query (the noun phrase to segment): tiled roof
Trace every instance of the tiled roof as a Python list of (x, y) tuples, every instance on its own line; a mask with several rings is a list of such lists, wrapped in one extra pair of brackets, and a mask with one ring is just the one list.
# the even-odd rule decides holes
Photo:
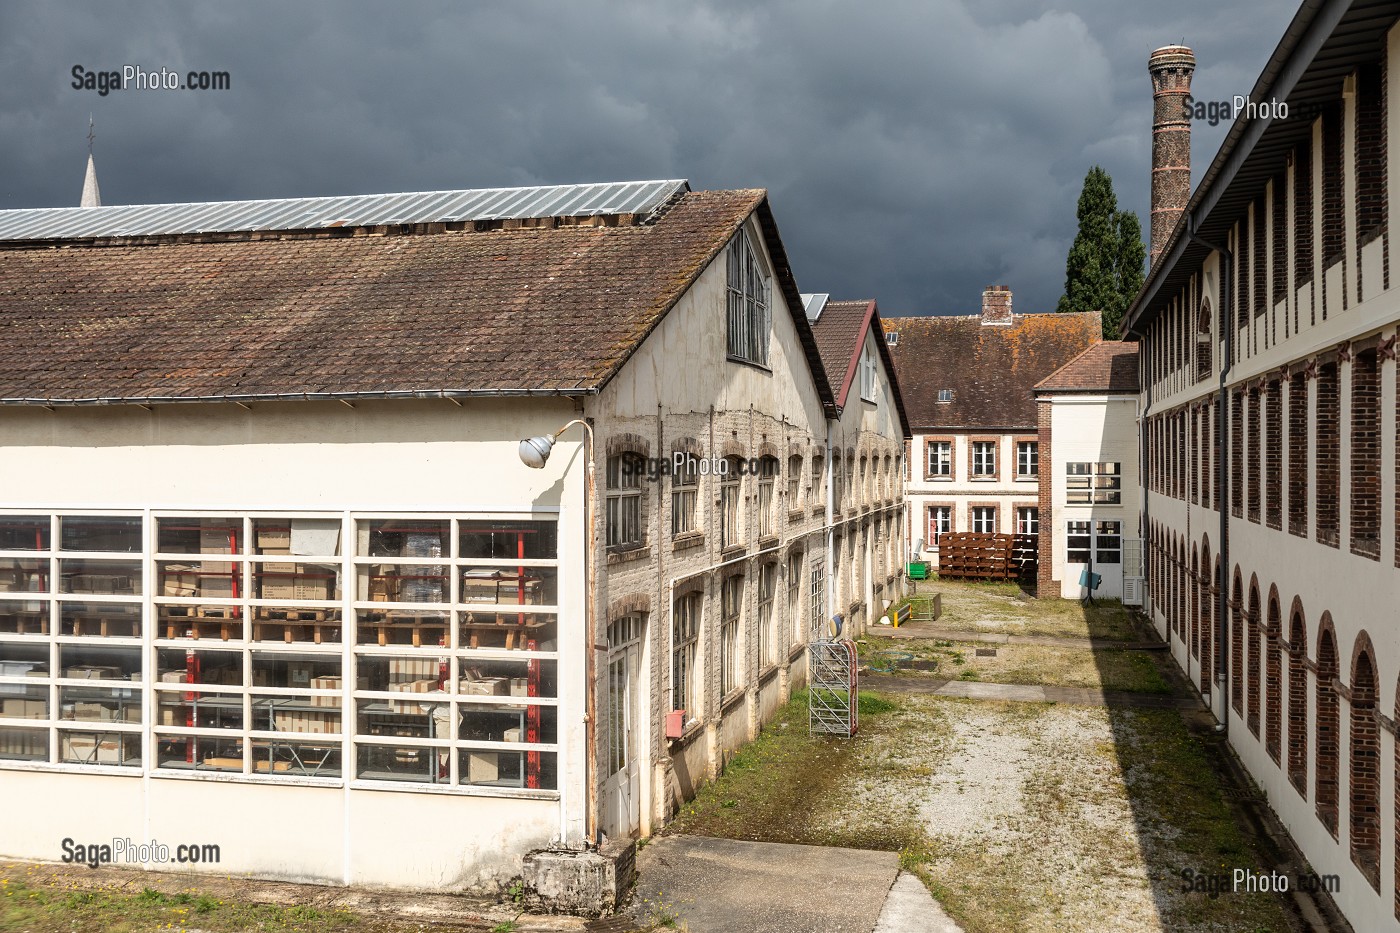
[(827, 301), (812, 328), (824, 366), (838, 405), (845, 406), (845, 391), (849, 389), (851, 375), (857, 366), (857, 356), (865, 333), (866, 323), (872, 312), (873, 300)]
[(908, 420), (893, 360), (886, 342), (877, 305), (873, 298), (851, 301), (826, 301), (818, 318), (811, 327), (837, 407), (844, 408), (858, 373), (859, 357), (867, 331), (873, 329), (874, 340), (890, 379), (893, 404), (899, 417), (902, 430), (908, 436)]
[(606, 383), (743, 221), (757, 210), (778, 267), (777, 291), (788, 299), (814, 371), (821, 367), (762, 190), (687, 192), (652, 223), (367, 236), (218, 239), (205, 243), (166, 237), (149, 245), (72, 245), (0, 248), (0, 401), (179, 400), (289, 396), (589, 392)]
[(1035, 389), (1040, 393), (1073, 392), (1116, 393), (1138, 393), (1138, 344), (1133, 342), (1103, 341), (1090, 347), (1039, 383)]
[[(981, 316), (888, 318), (885, 322), (885, 331), (899, 334), (892, 353), (911, 424), (915, 431), (946, 428), (1033, 429), (1037, 425), (1033, 391), (1036, 384), (1102, 337), (1100, 315), (1089, 312), (1016, 315), (1011, 325), (983, 325)], [(939, 390), (952, 390), (952, 401), (939, 402)]]

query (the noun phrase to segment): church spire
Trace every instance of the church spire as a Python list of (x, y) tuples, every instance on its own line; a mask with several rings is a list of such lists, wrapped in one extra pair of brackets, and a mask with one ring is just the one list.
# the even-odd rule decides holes
[(88, 139), (89, 153), (80, 206), (85, 207), (96, 207), (101, 205), (100, 196), (92, 150), (95, 137), (93, 120), (90, 114)]

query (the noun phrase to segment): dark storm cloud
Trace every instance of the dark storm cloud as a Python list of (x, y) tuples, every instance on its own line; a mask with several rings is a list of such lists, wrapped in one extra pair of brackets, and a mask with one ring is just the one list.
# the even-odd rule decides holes
[[(0, 8), (0, 207), (72, 205), (80, 193), (88, 112), (97, 118), (97, 166), (106, 204), (315, 195), (684, 176), (696, 187), (767, 187), (802, 289), (878, 298), (886, 314), (974, 312), (984, 284), (1012, 285), (1018, 310), (1052, 310), (1061, 290), (1078, 189), (1090, 164), (1100, 164), (1113, 175), (1120, 202), (1146, 221), (1151, 93), (1144, 63), (1151, 48), (1183, 40), (1198, 53), (1197, 97), (1216, 100), (1248, 92), (1295, 10), (1292, 4), (1254, 0), (1229, 6), (1197, 0), (1168, 5), (1097, 0), (1048, 7), (1027, 0), (849, 3), (798, 0), (760, 5), (714, 0), (707, 3), (91, 4), (10, 3)], [(227, 92), (126, 91), (103, 96), (70, 88), (72, 66), (229, 71)], [(1195, 177), (1199, 177), (1224, 135), (1225, 125), (1195, 130)]]

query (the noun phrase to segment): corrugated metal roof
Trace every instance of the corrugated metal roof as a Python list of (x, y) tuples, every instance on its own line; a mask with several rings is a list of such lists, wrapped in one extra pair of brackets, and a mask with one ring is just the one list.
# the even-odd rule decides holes
[(58, 240), (277, 230), (304, 230), (343, 227), (647, 213), (690, 187), (684, 179), (647, 181), (269, 200), (6, 210), (0, 212), (0, 241)]

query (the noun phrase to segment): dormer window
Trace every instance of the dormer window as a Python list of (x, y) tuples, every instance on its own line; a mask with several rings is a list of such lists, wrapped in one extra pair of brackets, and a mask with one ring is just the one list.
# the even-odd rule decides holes
[(894, 347), (898, 346), (898, 340), (899, 336), (898, 332), (887, 332), (886, 335), (887, 346)]
[(949, 388), (939, 389), (938, 394), (937, 401), (941, 403), (951, 402), (953, 399), (953, 390)]
[(766, 366), (768, 362), (770, 321), (769, 317), (768, 282), (761, 263), (753, 248), (745, 229), (741, 228), (732, 240), (726, 252), (727, 270), (727, 354), (730, 359)]

